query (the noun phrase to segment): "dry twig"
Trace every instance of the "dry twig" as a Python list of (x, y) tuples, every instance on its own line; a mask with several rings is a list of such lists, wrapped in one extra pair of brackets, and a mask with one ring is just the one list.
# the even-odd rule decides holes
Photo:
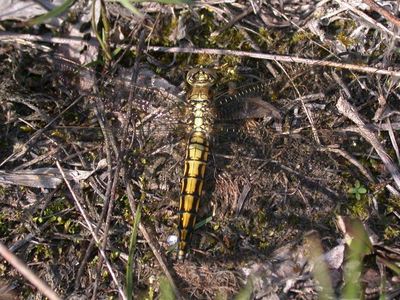
[[(226, 55), (246, 57), (250, 57), (260, 59), (305, 64), (313, 66), (330, 67), (368, 73), (369, 73), (400, 77), (400, 70), (393, 70), (381, 69), (367, 66), (335, 62), (323, 60), (302, 58), (298, 57), (280, 55), (242, 51), (220, 49), (198, 48), (169, 47), (153, 46), (148, 46), (146, 50), (151, 51), (169, 53), (187, 53), (198, 54), (221, 55)], [(20, 34), (0, 33), (0, 40), (18, 42), (18, 40), (26, 41), (40, 41), (64, 44), (68, 44), (71, 42), (77, 42), (72, 36), (70, 39), (45, 37), (26, 34)], [(93, 42), (87, 44), (93, 45)]]
[[(9, 251), (7, 247), (0, 242), (0, 255), (9, 263), (20, 273), (37, 288), (40, 292), (51, 300), (61, 300), (61, 298), (43, 281), (36, 275), (16, 256), (10, 251)], [(2, 298), (0, 294), (0, 299)]]
[(395, 25), (400, 28), (400, 19), (395, 16), (384, 8), (377, 4), (375, 1), (371, 0), (363, 0), (363, 2), (367, 4), (371, 9), (375, 11), (381, 15), (386, 19)]
[(280, 55), (261, 53), (221, 49), (199, 48), (166, 47), (150, 46), (147, 49), (151, 51), (170, 53), (187, 53), (198, 54), (221, 55), (228, 55), (235, 56), (250, 57), (259, 59), (272, 60), (283, 62), (306, 64), (313, 66), (330, 67), (368, 73), (369, 73), (400, 77), (400, 70), (395, 70), (395, 71), (360, 65), (351, 64), (335, 62), (323, 60), (310, 59), (297, 57)]
[(400, 173), (398, 168), (396, 164), (392, 160), (383, 147), (380, 143), (374, 132), (369, 129), (359, 115), (356, 109), (341, 95), (338, 100), (337, 104), (337, 108), (344, 116), (348, 118), (356, 124), (362, 137), (368, 141), (372, 146), (375, 150), (381, 159), (385, 166), (392, 176), (398, 190), (400, 190)]
[(338, 154), (349, 161), (351, 163), (356, 167), (357, 167), (362, 174), (371, 182), (374, 183), (375, 181), (372, 175), (368, 169), (366, 168), (357, 160), (347, 152), (342, 149), (338, 148), (334, 146), (329, 146), (322, 149), (324, 150)]

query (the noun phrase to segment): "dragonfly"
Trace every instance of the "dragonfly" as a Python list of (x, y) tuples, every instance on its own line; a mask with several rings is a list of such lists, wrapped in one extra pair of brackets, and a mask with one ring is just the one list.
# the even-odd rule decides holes
[[(181, 183), (179, 207), (178, 236), (178, 259), (183, 260), (187, 253), (192, 238), (192, 234), (196, 224), (197, 215), (201, 201), (204, 184), (207, 161), (209, 155), (212, 130), (215, 120), (223, 115), (228, 119), (228, 112), (231, 112), (230, 119), (257, 118), (263, 117), (269, 114), (275, 116), (275, 119), (280, 120), (280, 116), (279, 111), (261, 100), (257, 97), (250, 97), (258, 90), (260, 91), (262, 86), (254, 87), (242, 92), (234, 97), (225, 97), (214, 100), (212, 89), (217, 80), (216, 72), (212, 69), (199, 67), (191, 69), (187, 74), (186, 81), (190, 88), (186, 97), (186, 101), (189, 108), (190, 121), (188, 124), (188, 136), (186, 144), (186, 153), (184, 163), (184, 170)], [(236, 114), (232, 114), (233, 112), (232, 105), (241, 106), (236, 108)], [(231, 107), (226, 107), (229, 103)]]
[[(215, 143), (214, 137), (222, 132), (229, 132), (237, 129), (237, 120), (266, 118), (273, 119), (278, 130), (282, 119), (280, 111), (269, 103), (263, 100), (260, 95), (270, 86), (270, 82), (250, 86), (233, 95), (224, 94), (215, 96), (215, 89), (218, 79), (217, 72), (214, 68), (194, 67), (186, 73), (186, 84), (189, 90), (186, 94), (162, 78), (157, 76), (146, 68), (140, 69), (137, 82), (133, 84), (128, 80), (112, 78), (108, 78), (102, 82), (102, 91), (98, 91), (102, 98), (112, 97), (116, 101), (108, 101), (106, 109), (110, 115), (120, 119), (129, 103), (133, 105), (136, 123), (134, 127), (143, 135), (151, 137), (164, 135), (172, 144), (178, 134), (178, 140), (186, 140), (185, 156), (183, 160), (183, 174), (179, 183), (180, 189), (178, 219), (178, 259), (182, 260), (186, 258), (189, 251), (199, 209), (203, 195), (204, 185), (208, 158), (211, 144)], [(82, 70), (80, 83), (86, 91), (94, 85), (94, 78), (99, 77), (92, 71), (78, 66), (68, 61), (57, 60), (58, 69), (65, 71)]]
[(178, 251), (178, 259), (183, 260), (186, 254), (196, 222), (197, 213), (201, 199), (207, 161), (209, 153), (209, 138), (213, 121), (213, 115), (211, 111), (210, 103), (212, 100), (212, 93), (211, 89), (216, 80), (216, 75), (211, 69), (194, 68), (188, 72), (186, 80), (191, 87), (187, 100), (191, 109), (192, 121), (190, 125), (190, 134), (187, 142), (183, 176), (181, 180), (181, 191), (179, 209), (179, 219), (178, 228), (179, 232)]

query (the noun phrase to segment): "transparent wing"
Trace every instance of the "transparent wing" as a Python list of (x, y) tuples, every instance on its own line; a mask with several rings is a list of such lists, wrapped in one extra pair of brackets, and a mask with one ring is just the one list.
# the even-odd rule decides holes
[[(137, 79), (134, 85), (128, 78), (127, 71), (121, 71), (118, 78), (96, 72), (65, 59), (55, 58), (52, 62), (60, 75), (58, 79), (66, 86), (73, 86), (77, 89), (79, 94), (87, 94), (89, 99), (96, 105), (101, 104), (108, 120), (110, 120), (113, 133), (117, 135), (125, 123), (129, 122), (135, 132), (130, 134), (140, 134), (143, 139), (167, 136), (169, 140), (184, 130), (185, 122), (185, 106), (183, 93), (181, 89), (175, 86), (145, 67), (139, 68)], [(99, 136), (100, 127), (96, 125), (95, 114), (91, 113), (92, 120), (88, 121), (95, 126), (69, 128), (70, 130), (83, 131), (90, 136), (89, 131), (98, 132), (93, 136)]]
[(215, 104), (218, 115), (218, 119), (222, 121), (225, 120), (235, 120), (257, 118), (272, 117), (276, 119), (281, 119), (281, 114), (278, 108), (266, 101), (272, 98), (270, 93), (271, 81), (250, 86), (246, 88), (242, 88), (234, 95), (223, 95), (217, 98)]
[(267, 129), (266, 124), (271, 124), (278, 132), (282, 131), (282, 114), (279, 108), (269, 101), (274, 97), (271, 93), (274, 89), (271, 82), (265, 82), (239, 89), (239, 92), (234, 95), (223, 95), (217, 98), (215, 102), (217, 115), (218, 116), (215, 128), (215, 132), (216, 140), (220, 143), (232, 141), (245, 141), (246, 144), (260, 136)]

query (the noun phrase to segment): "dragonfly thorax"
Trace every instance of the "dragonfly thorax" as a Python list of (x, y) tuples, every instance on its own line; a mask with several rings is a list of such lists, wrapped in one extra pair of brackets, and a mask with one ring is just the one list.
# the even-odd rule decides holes
[(205, 133), (208, 135), (212, 126), (212, 122), (213, 118), (211, 109), (210, 104), (213, 94), (211, 87), (215, 84), (216, 78), (216, 74), (214, 70), (202, 68), (194, 68), (188, 72), (187, 77), (187, 81), (191, 88), (188, 94), (188, 100), (192, 114), (191, 123), (191, 131), (200, 131)]

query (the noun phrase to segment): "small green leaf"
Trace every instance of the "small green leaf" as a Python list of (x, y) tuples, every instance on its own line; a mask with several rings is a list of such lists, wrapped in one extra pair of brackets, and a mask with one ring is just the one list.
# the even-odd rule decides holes
[(360, 200), (362, 194), (366, 194), (367, 193), (367, 189), (363, 186), (361, 184), (357, 179), (353, 187), (348, 189), (348, 193), (350, 194), (354, 194), (354, 195), (357, 200)]
[(167, 279), (165, 277), (161, 277), (160, 280), (160, 299), (163, 300), (175, 300), (176, 298), (174, 294), (173, 290)]
[(235, 297), (234, 299), (237, 300), (243, 300), (252, 299), (253, 285), (252, 279), (250, 277), (246, 284), (239, 292)]
[(207, 218), (198, 222), (199, 223), (196, 223), (194, 230), (196, 230), (200, 228), (211, 221), (212, 220), (212, 216), (211, 216)]
[(116, 2), (118, 2), (123, 6), (132, 12), (133, 14), (143, 18), (144, 17), (142, 13), (132, 5), (131, 1), (127, 0), (116, 0)]
[(129, 253), (127, 266), (126, 273), (126, 295), (128, 299), (134, 299), (133, 296), (133, 273), (134, 255), (136, 250), (136, 246), (138, 230), (139, 224), (141, 219), (142, 207), (142, 203), (139, 203), (136, 210), (133, 227), (130, 238)]
[(68, 10), (68, 8), (74, 4), (75, 0), (67, 0), (59, 6), (56, 7), (47, 13), (39, 16), (28, 21), (27, 23), (29, 26), (43, 23), (49, 19), (54, 18), (64, 13)]
[(364, 194), (368, 192), (367, 191), (366, 188), (362, 187), (361, 186), (358, 190), (359, 195), (360, 194)]

